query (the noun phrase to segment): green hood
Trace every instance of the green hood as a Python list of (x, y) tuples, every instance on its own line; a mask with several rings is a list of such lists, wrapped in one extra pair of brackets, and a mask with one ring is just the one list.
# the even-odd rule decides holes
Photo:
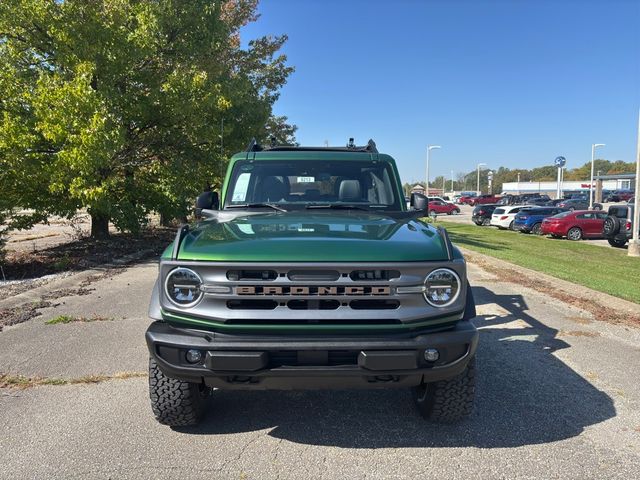
[(340, 212), (307, 212), (278, 212), (241, 216), (227, 222), (207, 221), (201, 223), (184, 237), (178, 256), (179, 260), (241, 262), (388, 262), (433, 261), (448, 259), (446, 248), (437, 230), (415, 219), (396, 220), (380, 214), (356, 211)]

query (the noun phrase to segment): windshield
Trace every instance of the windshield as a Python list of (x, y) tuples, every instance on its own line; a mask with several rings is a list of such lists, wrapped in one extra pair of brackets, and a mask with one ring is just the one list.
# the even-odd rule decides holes
[(396, 194), (396, 183), (393, 170), (388, 162), (372, 161), (322, 161), (318, 160), (270, 161), (239, 161), (234, 166), (226, 193), (225, 207), (229, 207), (267, 203), (273, 205), (283, 206), (287, 209), (304, 208), (310, 205), (353, 205), (359, 208), (372, 209), (402, 210), (400, 199)]

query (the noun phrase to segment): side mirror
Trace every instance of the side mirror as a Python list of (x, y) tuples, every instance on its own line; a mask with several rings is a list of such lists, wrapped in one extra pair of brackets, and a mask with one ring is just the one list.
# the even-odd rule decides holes
[(427, 210), (429, 201), (428, 202), (428, 197), (422, 194), (418, 193), (412, 193), (410, 203), (411, 207), (415, 210)]
[(210, 191), (206, 191), (197, 197), (195, 208), (195, 214), (196, 218), (200, 218), (202, 215), (202, 210), (219, 210), (219, 197), (217, 192)]

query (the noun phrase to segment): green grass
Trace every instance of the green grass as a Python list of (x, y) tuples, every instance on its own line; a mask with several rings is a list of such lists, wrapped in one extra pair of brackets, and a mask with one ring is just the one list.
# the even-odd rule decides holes
[(500, 230), (493, 227), (481, 227), (450, 222), (441, 222), (448, 232), (453, 243), (462, 247), (503, 260), (627, 300), (640, 304), (640, 258), (628, 257), (626, 249), (606, 248), (601, 246), (589, 245), (588, 241), (580, 241), (576, 242)]

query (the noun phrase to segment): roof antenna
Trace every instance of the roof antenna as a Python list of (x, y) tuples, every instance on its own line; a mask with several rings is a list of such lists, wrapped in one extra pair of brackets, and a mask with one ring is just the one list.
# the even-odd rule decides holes
[(348, 139), (350, 140), (349, 141), (347, 145), (347, 148), (352, 149), (356, 148), (355, 147), (354, 138), (352, 137)]

